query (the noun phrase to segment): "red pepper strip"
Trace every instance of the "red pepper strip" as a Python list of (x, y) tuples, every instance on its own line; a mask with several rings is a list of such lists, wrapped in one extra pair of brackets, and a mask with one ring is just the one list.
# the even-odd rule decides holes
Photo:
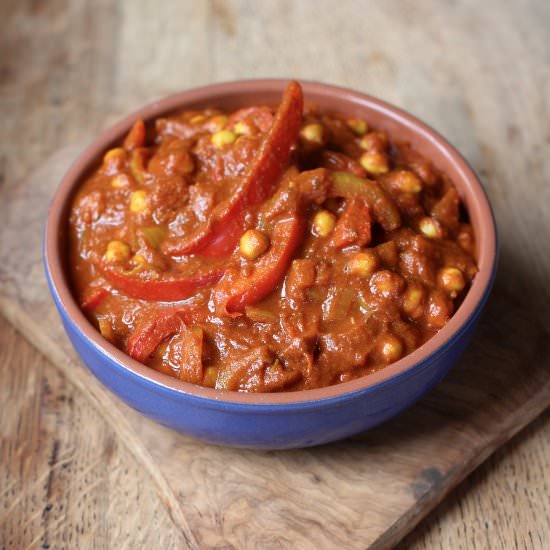
[(281, 221), (276, 225), (273, 234), (271, 248), (257, 262), (253, 273), (248, 277), (241, 275), (240, 270), (233, 268), (228, 269), (224, 276), (211, 292), (217, 313), (232, 316), (240, 316), (247, 306), (255, 304), (273, 291), (279, 282), (283, 279), (294, 252), (301, 242), (304, 232), (304, 225), (302, 219), (297, 216), (293, 218)]
[(265, 138), (250, 168), (232, 198), (216, 207), (207, 221), (193, 233), (185, 237), (167, 240), (163, 246), (163, 251), (173, 256), (198, 252), (204, 256), (221, 257), (231, 254), (243, 232), (243, 222), (247, 211), (271, 196), (290, 156), (292, 147), (296, 141), (302, 120), (303, 98), (301, 86), (293, 81), (287, 87), (272, 126)]
[(172, 309), (160, 312), (152, 319), (148, 319), (139, 325), (129, 339), (127, 343), (127, 352), (133, 358), (141, 362), (146, 361), (162, 341), (180, 331), (185, 324), (195, 322), (204, 316), (198, 306), (193, 305), (175, 310)]
[(348, 172), (363, 178), (367, 175), (366, 171), (358, 162), (344, 154), (328, 150), (323, 150), (321, 156), (321, 165), (325, 168), (335, 171), (341, 171)]
[(134, 124), (124, 141), (123, 144), (124, 149), (128, 150), (132, 150), (144, 146), (145, 142), (145, 126), (143, 120), (139, 119)]
[(371, 221), (369, 208), (365, 201), (356, 199), (348, 201), (334, 229), (331, 239), (331, 243), (335, 248), (339, 249), (356, 244), (360, 246), (365, 246), (369, 244), (371, 240)]
[(150, 301), (178, 301), (191, 297), (201, 288), (216, 283), (224, 273), (223, 269), (216, 268), (208, 272), (186, 276), (152, 279), (148, 279), (126, 273), (112, 265), (103, 262), (98, 265), (101, 272), (115, 288), (130, 297)]
[(80, 303), (81, 309), (87, 312), (90, 312), (97, 308), (102, 301), (109, 292), (103, 287), (96, 287), (87, 290), (81, 299)]

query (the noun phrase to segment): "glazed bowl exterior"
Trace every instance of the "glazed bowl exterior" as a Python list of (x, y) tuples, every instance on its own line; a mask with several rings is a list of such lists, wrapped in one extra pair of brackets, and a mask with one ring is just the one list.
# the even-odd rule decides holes
[(314, 82), (302, 82), (306, 101), (316, 103), (323, 109), (366, 119), (375, 127), (389, 133), (391, 139), (408, 142), (454, 182), (467, 208), (477, 238), (477, 257), (479, 270), (465, 299), (446, 326), (425, 344), (404, 358), (376, 373), (348, 382), (322, 389), (272, 394), (251, 394), (216, 390), (187, 383), (151, 369), (132, 359), (103, 338), (81, 312), (72, 294), (66, 267), (66, 233), (68, 213), (73, 193), (87, 173), (96, 166), (107, 149), (122, 138), (137, 119), (151, 120), (177, 110), (216, 107), (228, 110), (251, 104), (278, 104), (287, 80), (250, 80), (210, 85), (176, 94), (142, 108), (100, 135), (79, 157), (62, 180), (51, 205), (46, 224), (44, 244), (44, 263), (49, 286), (67, 334), (80, 357), (99, 380), (127, 404), (151, 418), (178, 431), (218, 444), (263, 449), (282, 449), (312, 446), (344, 438), (376, 426), (408, 408), (431, 388), (449, 371), (468, 343), (491, 289), (497, 265), (497, 244), (495, 223), (488, 200), (477, 177), (459, 153), (435, 131), (407, 113), (375, 98), (346, 89)]

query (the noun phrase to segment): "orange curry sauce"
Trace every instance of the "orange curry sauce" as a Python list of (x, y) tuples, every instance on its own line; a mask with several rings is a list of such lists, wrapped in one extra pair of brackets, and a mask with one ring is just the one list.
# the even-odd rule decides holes
[(154, 121), (149, 128), (138, 120), (122, 144), (106, 153), (101, 165), (83, 182), (75, 195), (70, 215), (70, 263), (73, 286), (82, 308), (106, 339), (142, 363), (185, 381), (226, 390), (269, 392), (316, 388), (347, 381), (378, 370), (415, 350), (445, 325), (464, 296), (476, 271), (473, 232), (452, 182), (412, 149), (371, 127), (368, 120), (351, 119), (304, 104), (300, 85), (291, 81), (278, 108), (251, 106), (227, 113), (214, 109), (184, 112)]

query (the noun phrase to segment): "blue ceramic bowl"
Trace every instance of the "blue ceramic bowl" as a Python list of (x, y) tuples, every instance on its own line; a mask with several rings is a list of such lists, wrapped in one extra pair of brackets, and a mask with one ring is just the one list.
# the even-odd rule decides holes
[(475, 174), (456, 150), (433, 130), (407, 113), (371, 97), (348, 90), (318, 83), (303, 83), (305, 98), (328, 110), (341, 112), (354, 117), (363, 117), (395, 139), (408, 142), (438, 168), (450, 176), (463, 198), (476, 234), (479, 271), (465, 299), (447, 325), (428, 342), (406, 357), (374, 374), (352, 381), (321, 389), (273, 394), (253, 394), (221, 391), (189, 384), (153, 370), (135, 361), (102, 338), (80, 310), (72, 294), (65, 269), (67, 216), (73, 193), (86, 173), (97, 164), (105, 150), (123, 137), (137, 118), (152, 119), (178, 109), (193, 109), (208, 106), (230, 109), (249, 104), (277, 104), (286, 82), (282, 80), (259, 80), (218, 84), (177, 94), (139, 110), (105, 132), (82, 153), (63, 179), (51, 205), (45, 230), (44, 257), (47, 279), (66, 331), (74, 347), (88, 367), (102, 383), (127, 404), (153, 419), (176, 430), (219, 444), (262, 449), (282, 449), (312, 446), (344, 438), (376, 426), (409, 407), (438, 382), (448, 372), (468, 343), (491, 289), (497, 264), (496, 228), (488, 200)]

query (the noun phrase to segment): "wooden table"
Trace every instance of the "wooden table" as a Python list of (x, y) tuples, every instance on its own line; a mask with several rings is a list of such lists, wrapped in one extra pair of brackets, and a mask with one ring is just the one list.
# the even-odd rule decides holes
[[(60, 147), (91, 135), (133, 108), (168, 93), (208, 82), (250, 77), (292, 76), (341, 84), (385, 98), (426, 120), (457, 145), (480, 174), (496, 209), (502, 240), (502, 270), (516, 274), (504, 283), (517, 286), (534, 313), (548, 326), (549, 293), (548, 222), (550, 199), (550, 3), (535, 0), (506, 6), (498, 2), (361, 2), (357, 1), (245, 2), (158, 2), (137, 1), (39, 2), (7, 0), (0, 7), (4, 28), (0, 35), (1, 183), (16, 181)], [(3, 546), (56, 547), (180, 547), (183, 539), (138, 461), (120, 444), (108, 423), (52, 365), (0, 318), (0, 401), (3, 415), (0, 485), (0, 540)], [(550, 548), (550, 413), (546, 413), (489, 459), (401, 544), (403, 548), (468, 548)], [(526, 231), (533, 236), (528, 247), (517, 247), (516, 232)], [(160, 540), (148, 540), (151, 530), (141, 531), (140, 526), (154, 520)], [(12, 242), (15, 251), (25, 243)]]

